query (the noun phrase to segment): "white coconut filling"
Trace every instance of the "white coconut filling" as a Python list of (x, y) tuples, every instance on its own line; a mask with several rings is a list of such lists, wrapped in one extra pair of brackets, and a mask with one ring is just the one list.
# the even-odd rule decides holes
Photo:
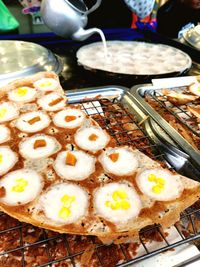
[(98, 188), (94, 194), (94, 206), (97, 214), (105, 219), (114, 223), (125, 223), (129, 220), (137, 217), (142, 207), (141, 201), (134, 188), (125, 183), (111, 183), (99, 188)]
[(66, 103), (66, 99), (63, 95), (53, 92), (49, 94), (44, 96), (38, 100), (38, 102), (39, 106), (48, 111), (56, 111), (61, 109), (65, 107)]
[(28, 138), (27, 138), (24, 140), (19, 144), (19, 151), (21, 155), (25, 158), (30, 159), (37, 159), (41, 158), (48, 157), (53, 154), (59, 151), (61, 147), (57, 140), (54, 138), (50, 136), (43, 134), (37, 134), (33, 136)]
[(53, 91), (59, 88), (59, 82), (56, 80), (52, 78), (43, 78), (39, 80), (38, 79), (35, 83), (34, 81), (34, 87), (40, 90), (45, 91)]
[(151, 169), (145, 170), (139, 173), (136, 177), (136, 181), (139, 188), (142, 192), (144, 194), (148, 196), (153, 199), (161, 201), (169, 201), (178, 198), (181, 194), (184, 189), (184, 187), (182, 183), (179, 175), (173, 175), (170, 171), (163, 169), (155, 168), (157, 169)]
[(5, 142), (9, 140), (10, 138), (10, 132), (9, 128), (5, 127), (7, 126), (1, 125), (0, 126), (0, 144)]
[(15, 164), (18, 160), (18, 158), (17, 154), (10, 149), (9, 146), (0, 146), (0, 175), (2, 175), (9, 171)]
[(32, 111), (34, 112), (29, 112), (22, 115), (16, 120), (16, 122), (15, 126), (20, 130), (23, 132), (33, 133), (39, 131), (40, 131), (49, 126), (50, 122), (48, 115), (43, 112), (39, 111)]
[(20, 205), (28, 203), (32, 201), (39, 195), (41, 191), (43, 186), (42, 177), (36, 172), (30, 169), (20, 169), (9, 173), (3, 177), (0, 181), (0, 187), (4, 188), (5, 190), (5, 194), (6, 195), (1, 198), (0, 197), (0, 202), (4, 203), (4, 204), (13, 206), (16, 205)]
[[(67, 180), (83, 180), (89, 177), (95, 170), (95, 166), (96, 158), (82, 151), (63, 151), (58, 154), (56, 159), (54, 163), (54, 168), (57, 174), (61, 177)], [(67, 157), (69, 156), (74, 157), (75, 161), (75, 164), (73, 164), (67, 163)]]
[(64, 224), (68, 224), (76, 222), (82, 217), (86, 214), (88, 206), (88, 193), (78, 185), (65, 183), (61, 183), (53, 186), (44, 194), (41, 197), (39, 203), (41, 205), (41, 209), (43, 209), (45, 214), (47, 218), (54, 222)]
[(102, 149), (107, 145), (110, 140), (110, 136), (103, 130), (99, 127), (93, 126), (89, 127), (87, 127), (79, 129), (74, 136), (75, 143), (81, 148), (83, 149), (94, 153)]
[(135, 154), (131, 148), (125, 147), (120, 147), (116, 148), (108, 148), (104, 151), (102, 153), (99, 157), (99, 160), (101, 164), (106, 172), (111, 173), (118, 176), (129, 175), (133, 174), (137, 169), (138, 167), (138, 160)]
[(200, 83), (195, 83), (191, 85), (190, 85), (189, 89), (191, 93), (193, 93), (195, 95), (200, 96)]
[(57, 113), (56, 114), (53, 118), (53, 121), (56, 126), (63, 128), (73, 129), (74, 128), (80, 127), (83, 123), (85, 119), (85, 113), (78, 109), (72, 108), (68, 108), (66, 109), (61, 111)]
[(9, 121), (16, 118), (17, 116), (18, 118), (19, 112), (17, 107), (14, 103), (8, 102), (4, 102), (0, 104), (0, 123), (4, 122)]
[(27, 102), (31, 101), (35, 99), (37, 93), (36, 89), (24, 86), (17, 88), (13, 90), (8, 93), (8, 97), (11, 101), (18, 102)]

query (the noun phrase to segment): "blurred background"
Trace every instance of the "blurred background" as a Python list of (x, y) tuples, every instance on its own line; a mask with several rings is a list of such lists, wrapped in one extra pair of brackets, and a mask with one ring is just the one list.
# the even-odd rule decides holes
[[(19, 25), (16, 29), (11, 30), (1, 29), (0, 33), (15, 33), (24, 34), (51, 32), (43, 23), (40, 14), (40, 7), (42, 0), (0, 0), (0, 3), (4, 4), (7, 8), (11, 15), (15, 18)], [(135, 22), (137, 19), (125, 5), (125, 3), (121, 0), (103, 0), (101, 5), (96, 12), (92, 13), (88, 18), (89, 19), (87, 27), (95, 26), (102, 28), (113, 28), (117, 27), (122, 28), (130, 27), (135, 28)], [(156, 0), (154, 9), (151, 15), (144, 19), (144, 21), (155, 21), (157, 9), (168, 0)], [(94, 4), (95, 0), (85, 0), (86, 5), (89, 7)], [(109, 10), (108, 6), (108, 1), (111, 7)]]

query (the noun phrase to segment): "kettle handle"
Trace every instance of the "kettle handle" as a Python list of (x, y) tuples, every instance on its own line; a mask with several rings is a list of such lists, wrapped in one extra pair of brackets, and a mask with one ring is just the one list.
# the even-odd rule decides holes
[(97, 0), (95, 4), (88, 10), (85, 12), (86, 15), (93, 12), (95, 10), (99, 7), (102, 1), (103, 0)]

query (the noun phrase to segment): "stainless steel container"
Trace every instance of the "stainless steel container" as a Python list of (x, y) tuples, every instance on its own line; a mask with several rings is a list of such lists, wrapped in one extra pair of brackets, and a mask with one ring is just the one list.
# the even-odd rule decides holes
[(198, 26), (194, 27), (183, 33), (183, 37), (182, 38), (184, 42), (185, 40), (185, 42), (198, 50), (200, 50), (200, 25), (196, 25)]
[(4, 85), (13, 80), (22, 77), (26, 76), (31, 75), (40, 71), (53, 71), (59, 74), (62, 69), (62, 62), (60, 58), (52, 53), (51, 51), (37, 44), (29, 42), (18, 41), (6, 40), (2, 40), (0, 43), (0, 86)]
[[(200, 171), (200, 152), (196, 149), (179, 133), (169, 124), (169, 122), (164, 119), (154, 108), (149, 105), (145, 99), (145, 94), (157, 96), (159, 94), (161, 94), (163, 88), (159, 87), (156, 87), (151, 84), (141, 84), (131, 88), (131, 93), (137, 103), (144, 113), (150, 117), (150, 122), (149, 126), (151, 131), (153, 132), (156, 137), (158, 142), (159, 142), (168, 149), (169, 147), (171, 152), (174, 151), (175, 154), (180, 154), (183, 160), (185, 159), (186, 164), (191, 163)], [(185, 121), (179, 122), (182, 123), (187, 126)], [(186, 87), (179, 87), (180, 91), (182, 89)], [(177, 160), (175, 155), (174, 162)], [(173, 90), (172, 87), (167, 90)], [(180, 164), (180, 169), (183, 169)], [(177, 116), (171, 112), (172, 115)]]

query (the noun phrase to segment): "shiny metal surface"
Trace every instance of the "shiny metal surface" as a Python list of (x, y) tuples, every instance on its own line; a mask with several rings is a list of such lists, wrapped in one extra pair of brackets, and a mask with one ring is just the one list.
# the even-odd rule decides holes
[(18, 41), (4, 40), (6, 41), (0, 41), (0, 85), (5, 84), (10, 81), (17, 78), (24, 76), (30, 75), (40, 71), (53, 71), (57, 73), (57, 74), (61, 72), (62, 68), (62, 63), (60, 58), (56, 56), (50, 51), (44, 47), (37, 44), (28, 42)]
[(87, 24), (88, 18), (87, 20), (87, 15), (97, 9), (101, 3), (101, 0), (97, 0), (95, 4), (92, 8), (88, 10), (83, 1), (79, 0), (42, 0), (41, 11), (42, 17), (46, 25), (55, 33), (60, 36), (65, 37), (70, 37), (75, 40), (80, 40), (80, 41), (84, 40), (93, 34), (97, 32), (97, 29), (95, 28), (84, 30), (84, 28)]
[(188, 31), (183, 34), (183, 39), (184, 37), (185, 41), (195, 48), (199, 50), (200, 50), (200, 25), (197, 25), (197, 26), (193, 28), (188, 30)]
[[(156, 131), (155, 127), (153, 126), (151, 127), (154, 132), (161, 143), (171, 148), (174, 152), (178, 150), (178, 151), (182, 151), (186, 154), (185, 159), (187, 159), (187, 161), (191, 161), (191, 162), (200, 172), (200, 153), (196, 150), (194, 149), (192, 145), (183, 138), (166, 120), (162, 118), (162, 116), (149, 105), (144, 99), (144, 95), (146, 91), (150, 92), (154, 90), (159, 89), (154, 87), (150, 84), (141, 84), (143, 85), (138, 85), (131, 88), (131, 91), (130, 91), (138, 105), (144, 113), (150, 117), (157, 124), (163, 129), (165, 133), (164, 135), (162, 131)], [(165, 134), (167, 134), (168, 138), (165, 137)], [(175, 141), (176, 146), (175, 148), (174, 143)], [(170, 141), (169, 138), (173, 140)]]

